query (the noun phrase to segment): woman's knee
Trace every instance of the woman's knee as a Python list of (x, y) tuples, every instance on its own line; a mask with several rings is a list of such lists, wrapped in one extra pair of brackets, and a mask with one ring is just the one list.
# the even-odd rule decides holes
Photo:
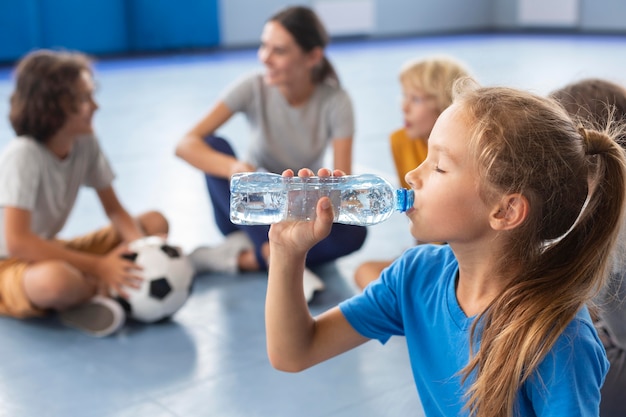
[(338, 226), (336, 234), (333, 234), (333, 239), (337, 245), (337, 249), (339, 253), (342, 253), (342, 256), (352, 253), (360, 249), (363, 245), (367, 236), (367, 228), (363, 226), (345, 225), (333, 225)]
[(209, 135), (204, 138), (204, 142), (208, 145), (214, 150), (227, 155), (235, 156), (234, 150), (230, 144), (227, 140), (221, 137), (213, 135)]
[(352, 232), (354, 233), (353, 237), (353, 241), (355, 245), (355, 249), (353, 250), (357, 250), (360, 249), (363, 245), (367, 237), (367, 228), (363, 226), (352, 226), (356, 229)]

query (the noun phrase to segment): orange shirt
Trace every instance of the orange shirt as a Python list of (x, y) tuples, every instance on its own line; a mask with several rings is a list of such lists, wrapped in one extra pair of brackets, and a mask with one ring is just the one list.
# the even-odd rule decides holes
[(422, 139), (412, 139), (407, 136), (406, 130), (403, 128), (393, 132), (390, 137), (390, 142), (392, 154), (401, 185), (405, 188), (410, 188), (406, 182), (404, 176), (410, 171), (414, 169), (424, 161), (427, 155), (427, 142)]

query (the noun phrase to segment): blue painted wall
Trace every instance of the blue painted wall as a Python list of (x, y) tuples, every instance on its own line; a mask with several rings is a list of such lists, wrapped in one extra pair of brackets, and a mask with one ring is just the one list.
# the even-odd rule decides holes
[[(260, 33), (267, 18), (281, 7), (296, 3), (315, 7), (316, 3), (333, 0), (302, 0), (298, 2), (286, 0), (0, 0), (0, 62), (12, 62), (32, 49), (58, 47), (81, 50), (96, 55), (137, 53), (198, 48), (252, 46), (258, 45)], [(517, 12), (519, 0), (371, 0), (375, 11), (375, 22), (370, 35), (374, 37), (415, 35), (413, 34), (520, 28)], [(582, 31), (626, 31), (626, 3), (622, 0), (579, 0), (580, 20), (576, 29)]]
[(199, 48), (219, 45), (219, 27), (217, 1), (195, 0), (131, 0), (128, 5), (130, 49), (134, 51), (150, 51), (185, 48)]
[(0, 62), (9, 62), (36, 48), (56, 48), (73, 49), (96, 55), (121, 54), (140, 52), (212, 47), (220, 45), (218, 15), (218, 0), (0, 0)]
[(40, 44), (41, 34), (38, 0), (24, 0), (18, 1), (4, 0), (0, 0), (0, 61), (4, 61), (11, 60), (32, 49)]
[[(127, 49), (128, 43), (126, 10), (124, 0), (42, 0), (38, 1), (41, 39), (40, 46), (47, 48), (63, 48), (79, 50), (95, 54), (120, 53)], [(20, 3), (18, 0), (12, 3)]]

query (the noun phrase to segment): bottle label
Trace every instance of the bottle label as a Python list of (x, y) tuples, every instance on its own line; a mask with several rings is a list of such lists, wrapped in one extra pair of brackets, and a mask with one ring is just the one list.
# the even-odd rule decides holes
[[(332, 207), (337, 208), (341, 206), (341, 191), (334, 189), (328, 184), (311, 184), (303, 183), (298, 185), (294, 184), (287, 192), (287, 214), (284, 220), (312, 220), (316, 218), (316, 208), (318, 200), (323, 197), (330, 197)], [(335, 210), (335, 219), (336, 221), (340, 210)]]

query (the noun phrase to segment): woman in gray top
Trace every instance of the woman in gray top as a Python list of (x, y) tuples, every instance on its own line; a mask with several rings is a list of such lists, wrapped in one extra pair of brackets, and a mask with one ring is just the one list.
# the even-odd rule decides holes
[[(262, 170), (278, 173), (290, 168), (296, 171), (305, 167), (316, 170), (322, 167), (325, 151), (332, 144), (335, 168), (350, 174), (352, 170), (352, 146), (354, 130), (354, 119), (351, 101), (346, 91), (341, 88), (337, 75), (324, 53), (328, 35), (315, 13), (307, 7), (288, 7), (271, 17), (264, 26), (258, 55), (265, 68), (264, 72), (246, 76), (227, 89), (207, 115), (180, 141), (175, 154), (204, 172), (218, 227), (227, 238), (220, 247), (200, 247), (190, 255), (198, 271), (238, 272), (266, 269), (269, 255), (267, 226), (236, 226), (229, 221), (229, 179), (234, 173)], [(330, 236), (311, 250), (307, 259), (307, 267), (334, 260), (359, 249), (367, 236), (365, 227), (336, 224)], [(213, 134), (237, 112), (242, 112), (247, 118), (252, 133), (247, 154), (242, 158), (237, 157), (228, 141)], [(323, 283), (308, 268), (305, 274), (305, 292), (309, 300), (314, 290), (323, 289)]]
[[(609, 285), (602, 289), (596, 301), (598, 305), (598, 314), (595, 324), (606, 350), (611, 365), (601, 392), (600, 417), (626, 417), (626, 403), (622, 397), (626, 386), (626, 229), (622, 226), (614, 254)], [(561, 103), (568, 112), (585, 126), (604, 128), (609, 123), (626, 123), (626, 89), (621, 86), (605, 80), (597, 79), (585, 79), (565, 86), (550, 95)], [(620, 138), (621, 146), (626, 146), (625, 138)]]

